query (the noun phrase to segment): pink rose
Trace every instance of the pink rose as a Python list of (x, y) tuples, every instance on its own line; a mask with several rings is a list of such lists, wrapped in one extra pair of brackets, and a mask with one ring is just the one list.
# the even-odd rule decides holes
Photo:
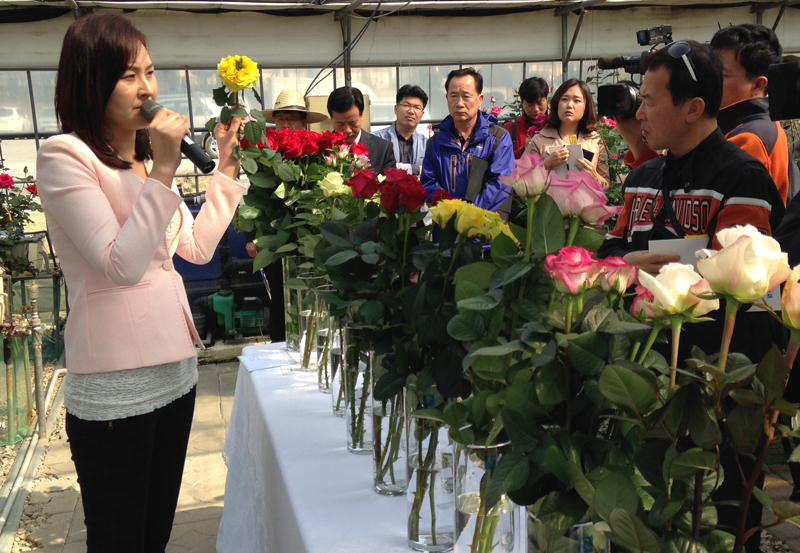
[(610, 129), (614, 129), (616, 126), (616, 122), (614, 119), (605, 117), (606, 116), (601, 116), (600, 121), (601, 125), (605, 126)]
[(337, 159), (335, 154), (329, 154), (324, 156), (325, 162), (327, 166), (335, 166), (337, 162)]
[(586, 172), (569, 170), (564, 180), (551, 175), (551, 183), (547, 192), (556, 202), (563, 216), (578, 216), (588, 225), (601, 226), (608, 217), (615, 215), (622, 210), (622, 206), (607, 206), (608, 200), (600, 184)]
[(548, 176), (548, 172), (544, 167), (543, 161), (538, 153), (524, 153), (520, 159), (515, 160), (516, 167), (512, 172), (510, 176), (500, 176), (500, 180), (505, 184), (513, 188), (518, 195), (525, 198), (543, 194), (547, 186)]
[(496, 103), (496, 97), (492, 96), (491, 96), (490, 100), (492, 104)]
[(557, 254), (550, 254), (545, 258), (544, 267), (555, 283), (557, 289), (564, 294), (576, 295), (582, 293), (586, 288), (590, 287), (599, 274), (600, 269), (597, 263), (586, 249), (574, 246), (562, 248)]
[(503, 108), (499, 106), (492, 106), (492, 107), (490, 111), (491, 115), (496, 116), (500, 114), (501, 113)]
[(9, 175), (5, 173), (0, 173), (0, 189), (5, 189), (12, 188), (14, 184), (13, 178)]
[(635, 288), (636, 295), (632, 303), (630, 311), (633, 316), (640, 320), (653, 317), (655, 313), (653, 305), (654, 295), (645, 286), (637, 285)]
[(605, 291), (614, 291), (620, 293), (624, 293), (627, 289), (637, 278), (637, 269), (633, 266), (624, 261), (623, 257), (613, 256), (598, 261), (603, 269), (600, 280), (601, 288)]

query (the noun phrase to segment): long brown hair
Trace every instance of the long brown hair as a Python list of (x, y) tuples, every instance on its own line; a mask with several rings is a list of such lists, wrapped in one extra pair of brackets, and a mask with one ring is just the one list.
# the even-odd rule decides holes
[(578, 131), (583, 134), (588, 134), (597, 130), (597, 117), (595, 105), (591, 92), (587, 84), (583, 81), (576, 79), (569, 79), (560, 85), (553, 95), (550, 102), (550, 111), (545, 126), (559, 130), (561, 125), (561, 121), (558, 115), (558, 104), (562, 96), (572, 87), (578, 86), (583, 94), (585, 107), (584, 115), (579, 122), (578, 127)]
[[(133, 164), (120, 158), (117, 151), (107, 143), (103, 134), (106, 107), (119, 80), (130, 65), (134, 62), (140, 47), (147, 47), (147, 38), (125, 18), (115, 14), (88, 15), (74, 22), (69, 28), (64, 38), (57, 74), (55, 94), (55, 110), (63, 132), (77, 134), (105, 165), (118, 169), (129, 169)], [(135, 149), (135, 159), (141, 161), (153, 157), (147, 129), (137, 130)]]

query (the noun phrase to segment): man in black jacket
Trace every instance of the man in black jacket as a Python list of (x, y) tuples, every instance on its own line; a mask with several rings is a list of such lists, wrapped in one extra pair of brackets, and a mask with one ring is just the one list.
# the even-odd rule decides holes
[(364, 106), (364, 96), (358, 88), (350, 87), (340, 87), (331, 93), (327, 102), (327, 108), (333, 124), (334, 131), (344, 133), (347, 144), (351, 146), (355, 143), (360, 143), (368, 149), (369, 169), (381, 174), (386, 169), (395, 167), (396, 163), (391, 143), (366, 131), (362, 130)]

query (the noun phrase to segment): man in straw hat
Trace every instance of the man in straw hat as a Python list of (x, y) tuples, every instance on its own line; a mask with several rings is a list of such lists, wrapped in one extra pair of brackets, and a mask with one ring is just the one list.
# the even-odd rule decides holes
[(327, 120), (329, 117), (324, 114), (308, 110), (306, 101), (302, 94), (296, 90), (284, 89), (279, 94), (277, 98), (273, 109), (261, 111), (268, 123), (274, 123), (277, 130), (288, 128), (295, 130), (299, 130), (304, 128), (309, 124), (318, 123)]

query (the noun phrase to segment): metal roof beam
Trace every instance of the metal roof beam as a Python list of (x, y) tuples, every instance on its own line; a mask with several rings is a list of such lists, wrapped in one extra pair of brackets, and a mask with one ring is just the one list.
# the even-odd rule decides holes
[(581, 10), (583, 10), (593, 5), (599, 4), (604, 2), (607, 0), (583, 0), (585, 1), (575, 3), (565, 6), (556, 9), (554, 14), (556, 17), (560, 16)]
[(783, 8), (795, 5), (800, 4), (800, 0), (785, 0), (783, 1), (753, 4), (751, 7), (750, 13), (761, 12), (770, 9), (779, 8)]

